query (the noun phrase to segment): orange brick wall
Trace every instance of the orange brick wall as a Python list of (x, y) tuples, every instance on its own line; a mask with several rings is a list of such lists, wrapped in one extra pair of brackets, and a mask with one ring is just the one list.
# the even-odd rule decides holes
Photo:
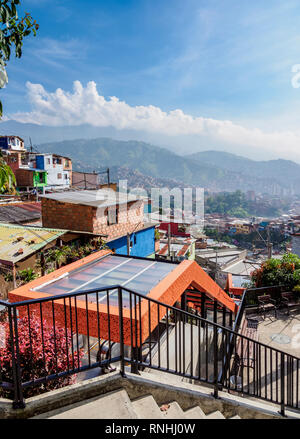
[[(80, 231), (84, 231), (99, 234), (108, 235), (108, 239), (110, 239), (130, 233), (134, 230), (138, 230), (143, 227), (143, 201), (130, 203), (126, 206), (118, 205), (118, 224), (107, 226), (107, 208), (98, 208), (90, 206), (60, 202), (50, 199), (42, 198), (42, 219), (44, 227), (57, 228)], [(136, 227), (138, 223), (140, 227)]]
[(42, 198), (42, 219), (43, 227), (54, 228), (58, 228), (71, 230), (93, 232), (93, 226), (94, 208), (89, 206), (77, 205), (69, 203), (63, 203), (50, 199)]

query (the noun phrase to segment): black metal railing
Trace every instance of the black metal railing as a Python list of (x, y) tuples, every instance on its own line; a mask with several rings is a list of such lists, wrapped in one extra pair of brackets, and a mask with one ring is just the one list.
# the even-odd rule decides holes
[[(121, 286), (116, 286), (13, 303), (0, 302), (6, 308), (6, 315), (2, 317), (0, 345), (0, 395), (12, 399), (14, 408), (24, 407), (26, 398), (73, 382), (76, 375), (78, 381), (87, 378), (89, 369), (109, 367), (117, 362), (123, 375), (130, 366), (133, 373), (147, 368), (179, 376), (195, 383), (205, 383), (213, 388), (214, 396), (218, 396), (218, 390), (225, 389), (278, 404), (283, 415), (285, 407), (299, 409), (299, 381), (300, 359), (237, 332), (238, 324), (242, 318), (242, 307), (237, 317), (233, 329), (217, 323), (218, 319), (219, 305), (215, 300), (213, 307), (213, 320), (207, 320), (197, 315), (155, 300)], [(100, 356), (105, 341), (107, 354)]]

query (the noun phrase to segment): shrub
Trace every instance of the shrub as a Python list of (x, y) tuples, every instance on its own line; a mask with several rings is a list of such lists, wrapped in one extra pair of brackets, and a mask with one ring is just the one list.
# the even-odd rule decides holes
[[(31, 313), (30, 322), (27, 316), (18, 320), (18, 335), (20, 358), (20, 362), (22, 382), (29, 381), (68, 370), (68, 364), (71, 369), (80, 366), (80, 358), (84, 355), (80, 352), (74, 354), (74, 360), (72, 360), (72, 344), (70, 331), (66, 332), (64, 328), (55, 326), (55, 332), (45, 319), (42, 325), (39, 318)], [(0, 359), (2, 378), (3, 381), (12, 382), (12, 353), (8, 322), (0, 323), (0, 333), (4, 333), (5, 338), (0, 345)], [(77, 375), (72, 375), (52, 380), (35, 386), (24, 387), (24, 397), (26, 398), (71, 384), (75, 381)], [(2, 389), (2, 396), (0, 388), (0, 396), (11, 398), (13, 396), (11, 391)], [(31, 332), (29, 336), (29, 323)]]
[(283, 285), (288, 288), (293, 289), (296, 285), (300, 283), (300, 259), (297, 255), (293, 254), (285, 254), (281, 259), (277, 259), (273, 258), (266, 261), (262, 263), (260, 268), (253, 271), (251, 275), (253, 283), (255, 287), (265, 287), (270, 286)]
[(28, 269), (21, 270), (17, 272), (17, 275), (19, 279), (20, 279), (22, 284), (26, 284), (26, 283), (30, 282), (38, 277), (38, 274), (34, 272), (35, 271), (31, 268), (26, 268)]

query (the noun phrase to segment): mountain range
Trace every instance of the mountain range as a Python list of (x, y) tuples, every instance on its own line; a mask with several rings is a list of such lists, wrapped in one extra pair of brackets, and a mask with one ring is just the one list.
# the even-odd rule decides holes
[(140, 141), (125, 141), (102, 137), (94, 139), (81, 139), (44, 143), (36, 147), (41, 152), (52, 152), (70, 157), (73, 161), (74, 170), (89, 171), (100, 171), (107, 167), (112, 169), (114, 179), (127, 178), (129, 186), (141, 184), (148, 177), (149, 185), (153, 184), (161, 187), (164, 183), (167, 187), (200, 186), (213, 192), (226, 191), (233, 191), (239, 189), (243, 191), (253, 190), (257, 192), (281, 195), (286, 195), (294, 193), (300, 193), (300, 166), (294, 162), (286, 160), (257, 161), (221, 151), (206, 151), (184, 156), (180, 156), (167, 149), (159, 147)]
[[(258, 193), (266, 193), (278, 195), (300, 194), (300, 165), (292, 161), (282, 159), (259, 161), (222, 151), (210, 150), (200, 143), (196, 153), (188, 154), (193, 148), (178, 136), (174, 140), (174, 146), (169, 143), (166, 147), (154, 146), (153, 142), (141, 133), (128, 130), (119, 131), (110, 127), (94, 127), (89, 125), (73, 126), (49, 127), (35, 124), (21, 123), (11, 120), (0, 122), (0, 135), (18, 135), (24, 138), (27, 148), (32, 141), (35, 148), (42, 152), (53, 152), (72, 157), (74, 170), (99, 171), (106, 167), (110, 167), (112, 177), (116, 180), (121, 178), (127, 179), (130, 186), (149, 187), (184, 187), (203, 187), (207, 190), (215, 192), (240, 190), (245, 191), (252, 190)], [(164, 139), (160, 138), (159, 145), (164, 145)]]

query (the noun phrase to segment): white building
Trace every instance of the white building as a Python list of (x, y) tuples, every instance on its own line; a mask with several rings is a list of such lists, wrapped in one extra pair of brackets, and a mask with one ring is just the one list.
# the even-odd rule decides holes
[(46, 153), (44, 154), (36, 154), (36, 167), (47, 171), (47, 185), (46, 189), (55, 189), (60, 188), (65, 189), (70, 187), (72, 183), (72, 164), (71, 160), (67, 157), (60, 156), (55, 154)]

